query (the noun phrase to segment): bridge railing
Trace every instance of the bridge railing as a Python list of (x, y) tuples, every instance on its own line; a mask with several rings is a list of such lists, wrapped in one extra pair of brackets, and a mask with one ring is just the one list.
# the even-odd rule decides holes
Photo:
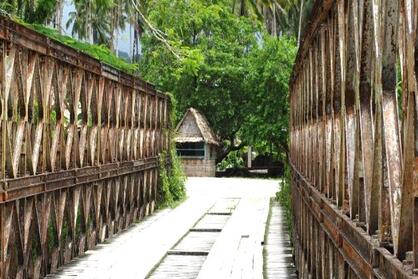
[(167, 96), (155, 90), (153, 86), (135, 77), (119, 71), (60, 43), (4, 18), (0, 18), (0, 114), (0, 278), (39, 278), (55, 270), (62, 265), (153, 211), (158, 193), (158, 155), (169, 148), (168, 134), (170, 101)]
[(414, 0), (317, 0), (314, 5), (299, 51), (290, 84), (291, 122), (290, 146), (293, 181), (294, 236), (297, 265), (302, 279), (310, 274), (317, 278), (408, 278), (418, 275), (418, 99), (417, 81), (418, 65), (417, 17), (418, 3)]

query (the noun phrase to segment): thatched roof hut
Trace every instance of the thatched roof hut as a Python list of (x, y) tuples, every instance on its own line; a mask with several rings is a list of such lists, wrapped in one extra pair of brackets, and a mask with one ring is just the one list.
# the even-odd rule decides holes
[(186, 175), (191, 176), (214, 176), (216, 169), (216, 159), (217, 149), (220, 144), (215, 134), (210, 127), (206, 117), (197, 110), (193, 108), (189, 108), (176, 128), (177, 135), (175, 139), (177, 148), (177, 153), (181, 158)]
[(197, 110), (193, 108), (189, 108), (186, 112), (182, 119), (177, 126), (176, 131), (177, 131), (176, 142), (180, 143), (193, 142), (203, 142), (216, 145), (219, 145), (219, 141), (218, 141), (216, 136), (210, 127), (206, 117)]

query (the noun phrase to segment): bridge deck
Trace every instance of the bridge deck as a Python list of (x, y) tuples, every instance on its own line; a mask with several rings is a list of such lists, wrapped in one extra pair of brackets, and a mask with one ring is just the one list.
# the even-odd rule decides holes
[(293, 259), (292, 250), (293, 250), (290, 239), (290, 231), (285, 220), (284, 212), (280, 206), (276, 201), (272, 201), (271, 206), (266, 233), (264, 249), (264, 263), (265, 279), (293, 278), (297, 278), (296, 270)]
[[(263, 278), (263, 242), (269, 207), (269, 200), (277, 189), (278, 182), (270, 180), (218, 179), (201, 179), (190, 179), (188, 183), (188, 200), (175, 209), (165, 209), (148, 218), (115, 238), (60, 269), (57, 273), (47, 276), (51, 278), (201, 278)], [(282, 227), (276, 216), (272, 215), (268, 236), (279, 233)], [(268, 268), (274, 273), (278, 266), (269, 264)], [(273, 254), (284, 258), (280, 261), (287, 261), (286, 255)], [(271, 241), (272, 245), (289, 244)], [(279, 230), (275, 230), (274, 226), (279, 226)], [(268, 247), (272, 252), (277, 251)], [(278, 209), (276, 204), (274, 210)]]

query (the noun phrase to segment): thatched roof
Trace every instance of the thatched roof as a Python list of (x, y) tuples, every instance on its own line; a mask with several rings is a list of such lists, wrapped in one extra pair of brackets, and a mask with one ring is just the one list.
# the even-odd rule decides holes
[(177, 134), (175, 141), (180, 143), (189, 142), (205, 142), (211, 144), (219, 145), (220, 144), (216, 136), (210, 127), (206, 118), (206, 117), (197, 110), (193, 108), (189, 108), (186, 112), (182, 119), (177, 126), (176, 130)]

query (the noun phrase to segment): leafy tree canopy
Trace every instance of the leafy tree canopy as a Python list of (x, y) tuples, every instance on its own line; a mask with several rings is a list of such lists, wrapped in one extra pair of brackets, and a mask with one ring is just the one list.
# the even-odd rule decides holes
[(276, 149), (285, 150), (287, 138), (287, 86), (296, 50), (294, 40), (286, 37), (272, 38), (265, 32), (264, 25), (248, 18), (235, 15), (230, 7), (230, 1), (178, 0), (162, 0), (153, 2), (148, 7), (149, 12), (147, 16), (166, 36), (168, 42), (179, 55), (177, 59), (166, 46), (158, 41), (150, 33), (145, 33), (142, 39), (143, 52), (139, 65), (141, 74), (163, 90), (172, 92), (178, 101), (178, 119), (188, 107), (195, 107), (204, 113), (215, 131), (227, 144), (222, 157), (226, 156), (229, 151), (237, 149), (248, 143), (258, 146), (264, 146), (267, 142), (272, 141)]
[(288, 92), (288, 83), (292, 69), (296, 51), (294, 38), (284, 37), (277, 39), (265, 37), (263, 46), (258, 48), (253, 51), (249, 61), (250, 68), (246, 79), (247, 87), (251, 91), (249, 95), (250, 99), (247, 116), (241, 128), (242, 136), (248, 143), (260, 148), (265, 148), (270, 144), (279, 151), (287, 152), (287, 135), (289, 115)]

